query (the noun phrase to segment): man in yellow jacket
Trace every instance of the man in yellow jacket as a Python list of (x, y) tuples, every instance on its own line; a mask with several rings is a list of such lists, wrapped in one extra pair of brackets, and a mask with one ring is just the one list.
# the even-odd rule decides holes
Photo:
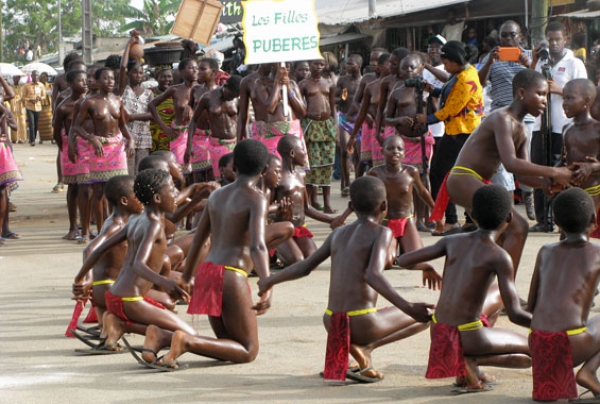
[(45, 93), (45, 88), (43, 84), (38, 81), (38, 71), (33, 70), (31, 74), (31, 82), (23, 86), (22, 97), (23, 104), (26, 109), (27, 116), (29, 127), (29, 142), (31, 146), (35, 146), (36, 135), (38, 131), (38, 124), (40, 112), (42, 109), (42, 104), (41, 102)]

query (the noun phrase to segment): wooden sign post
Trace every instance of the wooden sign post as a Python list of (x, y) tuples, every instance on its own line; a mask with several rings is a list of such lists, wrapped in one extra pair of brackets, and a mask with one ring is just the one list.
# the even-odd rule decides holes
[(214, 0), (183, 0), (180, 6), (170, 33), (185, 38), (193, 40), (203, 45), (208, 46), (217, 26), (222, 14), (223, 5), (220, 1)]

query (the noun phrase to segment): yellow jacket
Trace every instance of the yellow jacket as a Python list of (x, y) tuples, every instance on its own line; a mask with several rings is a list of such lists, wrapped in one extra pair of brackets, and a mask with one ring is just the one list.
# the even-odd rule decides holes
[[(31, 82), (26, 84), (22, 88), (22, 99), (23, 105), (26, 109), (34, 111), (41, 111), (42, 107), (42, 103), (41, 101), (46, 95), (46, 90), (44, 85), (40, 82), (36, 83)], [(41, 100), (35, 101), (38, 96)]]
[[(450, 78), (442, 90), (441, 107), (434, 115), (439, 121), (443, 121), (445, 126), (445, 132), (447, 135), (468, 134), (472, 133), (479, 125), (483, 116), (483, 104), (482, 87), (480, 83), (477, 71), (473, 66), (468, 65), (468, 67), (454, 76)], [(444, 96), (445, 90), (448, 85), (453, 85), (445, 98)]]

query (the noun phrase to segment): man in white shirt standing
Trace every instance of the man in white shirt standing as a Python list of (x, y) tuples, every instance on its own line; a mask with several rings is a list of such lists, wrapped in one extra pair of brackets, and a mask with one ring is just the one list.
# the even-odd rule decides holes
[[(549, 85), (551, 134), (550, 136), (552, 159), (549, 165), (555, 165), (561, 157), (563, 145), (563, 137), (562, 133), (563, 127), (571, 121), (564, 113), (562, 91), (566, 83), (576, 78), (587, 78), (587, 72), (584, 64), (580, 59), (576, 58), (570, 49), (565, 48), (568, 38), (565, 26), (559, 22), (550, 22), (545, 30), (547, 43), (543, 42), (534, 49), (534, 68), (541, 73), (543, 69), (549, 72), (551, 77), (548, 81)], [(541, 190), (534, 190), (534, 198), (537, 224), (529, 229), (533, 232), (552, 232), (555, 228), (550, 220), (549, 209), (550, 204), (545, 201), (545, 196)], [(543, 145), (543, 135), (541, 131), (541, 116), (535, 120), (531, 148), (531, 162), (543, 165), (545, 152)], [(539, 52), (547, 46), (549, 57), (545, 57), (544, 52)]]
[(468, 21), (470, 17), (469, 11), (467, 3), (465, 3), (465, 17), (462, 21), (457, 19), (457, 10), (454, 8), (449, 8), (446, 14), (447, 23), (443, 27), (441, 34), (448, 42), (453, 40), (457, 41), (462, 42), (462, 35)]

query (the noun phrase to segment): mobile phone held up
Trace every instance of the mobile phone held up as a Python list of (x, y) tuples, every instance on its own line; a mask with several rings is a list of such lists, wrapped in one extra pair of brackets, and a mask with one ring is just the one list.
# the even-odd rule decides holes
[(499, 47), (498, 50), (498, 57), (500, 61), (508, 61), (515, 62), (519, 61), (519, 58), (521, 54), (521, 49), (518, 47)]

